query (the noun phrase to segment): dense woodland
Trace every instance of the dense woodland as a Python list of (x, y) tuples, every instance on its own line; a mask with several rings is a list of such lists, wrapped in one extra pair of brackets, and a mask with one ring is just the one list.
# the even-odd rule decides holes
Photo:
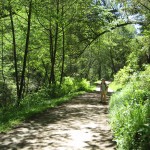
[[(116, 90), (120, 91), (122, 89), (132, 80), (132, 84), (136, 82), (138, 77), (140, 84), (143, 79), (146, 84), (146, 95), (145, 102), (149, 97), (150, 93), (148, 93), (149, 89), (150, 75), (149, 71), (150, 57), (150, 0), (64, 0), (0, 0), (0, 73), (0, 108), (2, 114), (15, 108), (18, 112), (18, 108), (26, 104), (28, 100), (33, 103), (42, 103), (41, 96), (44, 99), (61, 97), (69, 93), (73, 93), (76, 91), (87, 90), (89, 87), (89, 83), (91, 84), (103, 77), (114, 82), (117, 86)], [(142, 79), (137, 75), (144, 74)], [(1, 120), (8, 122), (4, 118), (2, 116)], [(112, 103), (110, 107), (114, 106)]]

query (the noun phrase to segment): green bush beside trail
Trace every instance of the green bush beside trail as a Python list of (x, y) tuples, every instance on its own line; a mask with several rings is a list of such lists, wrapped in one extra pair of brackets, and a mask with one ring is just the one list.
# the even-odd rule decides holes
[(122, 88), (119, 84), (119, 86), (120, 90), (116, 91), (111, 98), (110, 103), (110, 111), (111, 125), (114, 135), (114, 139), (116, 140), (117, 144), (119, 150), (148, 150), (150, 146), (150, 66), (148, 66), (145, 71), (140, 72), (139, 74), (135, 74), (135, 72), (132, 76), (131, 75), (129, 80), (126, 75), (125, 78), (127, 79), (125, 85), (125, 80), (123, 80)]

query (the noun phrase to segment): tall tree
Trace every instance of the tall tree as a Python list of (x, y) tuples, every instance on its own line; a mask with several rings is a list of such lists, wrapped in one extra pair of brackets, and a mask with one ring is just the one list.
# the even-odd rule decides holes
[[(0, 77), (2, 77), (2, 79), (0, 79), (0, 84), (3, 84), (1, 85), (0, 85), (2, 88), (0, 92), (1, 93), (1, 97), (0, 97), (2, 101), (2, 106), (5, 106), (6, 105), (6, 101), (5, 96), (6, 98), (5, 82), (4, 66), (4, 37), (3, 39), (4, 34), (4, 30), (3, 25), (4, 27), (3, 20), (1, 20), (1, 64), (0, 69), (1, 67), (1, 72)], [(3, 9), (1, 9), (2, 11), (1, 12), (1, 16), (3, 16)], [(1, 8), (4, 8), (3, 4)]]
[(12, 34), (12, 39), (13, 47), (12, 45), (13, 49), (12, 47), (13, 51), (14, 62), (15, 74), (16, 83), (17, 91), (17, 96), (19, 99), (19, 82), (18, 73), (17, 58), (16, 42), (15, 31), (14, 23), (13, 19), (13, 15), (12, 10), (11, 1), (9, 1), (9, 13), (11, 22)]
[[(65, 33), (64, 24), (62, 21), (62, 64), (61, 69), (60, 82), (60, 86), (62, 83), (64, 74), (64, 70), (65, 58)], [(65, 7), (63, 3), (62, 6), (62, 11), (61, 9), (62, 13), (61, 12), (62, 15), (62, 19), (64, 19), (64, 7)]]
[(19, 92), (17, 105), (21, 104), (20, 103), (20, 101), (22, 97), (23, 86), (25, 81), (25, 73), (26, 69), (27, 57), (29, 49), (29, 41), (30, 35), (31, 21), (32, 7), (32, 0), (29, 1), (29, 6), (28, 19), (27, 32), (26, 37), (26, 41), (24, 55), (23, 64), (22, 68), (22, 72), (20, 86)]

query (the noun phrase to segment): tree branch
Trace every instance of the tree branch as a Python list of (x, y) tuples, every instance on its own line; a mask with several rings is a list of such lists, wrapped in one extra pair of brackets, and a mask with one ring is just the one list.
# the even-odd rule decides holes
[(141, 22), (125, 22), (127, 23), (117, 24), (116, 26), (104, 31), (100, 33), (97, 33), (95, 37), (88, 43), (78, 55), (77, 57), (80, 57), (87, 48), (97, 39), (101, 36), (105, 34), (106, 33), (110, 32), (115, 29), (121, 27), (131, 24), (140, 24), (140, 25), (144, 23)]
[(139, 1), (140, 4), (145, 8), (150, 11), (150, 8), (149, 8), (145, 5)]

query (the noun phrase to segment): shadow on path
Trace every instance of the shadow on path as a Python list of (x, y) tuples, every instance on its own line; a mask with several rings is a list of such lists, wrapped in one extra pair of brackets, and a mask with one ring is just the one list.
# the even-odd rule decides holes
[[(18, 149), (25, 150), (111, 150), (115, 149), (115, 144), (112, 140), (112, 136), (110, 128), (108, 122), (108, 100), (105, 105), (99, 103), (100, 94), (97, 92), (93, 93), (88, 93), (79, 96), (71, 100), (70, 102), (56, 108), (49, 109), (44, 112), (34, 116), (11, 131), (5, 134), (0, 134), (0, 150), (20, 150)], [(109, 97), (106, 98), (109, 100)]]

